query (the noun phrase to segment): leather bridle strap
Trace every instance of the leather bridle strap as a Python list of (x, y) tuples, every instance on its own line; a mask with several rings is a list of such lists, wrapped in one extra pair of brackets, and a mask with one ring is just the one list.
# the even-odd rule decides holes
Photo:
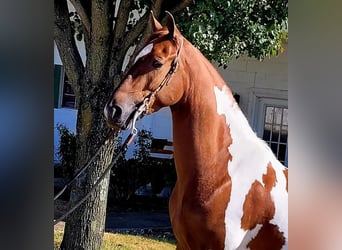
[(182, 36), (181, 42), (179, 47), (176, 53), (176, 58), (172, 61), (171, 66), (168, 72), (164, 78), (155, 90), (150, 93), (144, 98), (142, 102), (136, 109), (132, 115), (131, 126), (132, 133), (137, 133), (137, 129), (135, 126), (137, 120), (142, 117), (148, 108), (150, 102), (155, 96), (170, 80), (173, 75), (176, 71), (179, 63), (179, 59), (181, 51), (183, 47), (183, 42), (184, 38)]
[(152, 98), (168, 83), (173, 75), (176, 71), (179, 64), (179, 59), (181, 51), (183, 47), (183, 42), (184, 38), (182, 36), (181, 42), (176, 54), (176, 58), (172, 61), (171, 66), (168, 72), (164, 78), (155, 90), (146, 96), (142, 104), (143, 105), (145, 106), (145, 112)]

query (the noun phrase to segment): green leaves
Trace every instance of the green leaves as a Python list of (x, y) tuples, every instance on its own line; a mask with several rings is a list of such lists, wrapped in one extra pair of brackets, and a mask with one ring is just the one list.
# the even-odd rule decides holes
[(63, 178), (70, 178), (73, 176), (75, 169), (76, 157), (75, 159), (76, 151), (76, 135), (70, 131), (67, 127), (61, 124), (57, 124), (57, 129), (60, 135), (60, 145), (58, 150), (58, 154), (61, 160), (61, 169)]
[(232, 59), (242, 55), (246, 55), (260, 59), (269, 56), (278, 54), (281, 48), (282, 43), (282, 39), (287, 39), (287, 28), (288, 16), (287, 12), (288, 8), (288, 4), (287, 0), (262, 0), (258, 1), (252, 0), (237, 0), (229, 1), (217, 0), (213, 1), (205, 0), (197, 0), (190, 6), (180, 16), (176, 17), (183, 35), (187, 38), (204, 53), (206, 57), (219, 63), (219, 65), (224, 66)]

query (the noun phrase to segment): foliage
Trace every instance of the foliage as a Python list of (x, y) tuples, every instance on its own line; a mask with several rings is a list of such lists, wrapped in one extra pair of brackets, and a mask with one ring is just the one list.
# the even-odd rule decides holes
[[(173, 160), (161, 159), (153, 159), (149, 157), (152, 137), (151, 131), (141, 130), (138, 133), (135, 143), (136, 147), (133, 154), (134, 158), (126, 160), (124, 157), (119, 158), (112, 171), (111, 181), (110, 179), (109, 203), (116, 203), (124, 200), (128, 200), (134, 193), (137, 188), (147, 183), (151, 182), (152, 186), (152, 190), (154, 194), (159, 193), (163, 187), (168, 186), (173, 187), (176, 179), (174, 164)], [(121, 145), (122, 139), (118, 138), (118, 146)]]
[(60, 145), (58, 150), (58, 154), (61, 160), (60, 166), (57, 166), (60, 168), (62, 177), (66, 179), (72, 177), (74, 173), (75, 169), (75, 165), (76, 145), (76, 136), (62, 124), (58, 124), (57, 129), (60, 135)]
[[(118, 160), (112, 170), (111, 175), (109, 197), (110, 201), (117, 200), (125, 200), (129, 198), (139, 186), (143, 184), (146, 180), (146, 175), (145, 170), (148, 165), (144, 160), (146, 157), (140, 159), (136, 157), (132, 159), (125, 160), (127, 159), (123, 156), (118, 159)], [(140, 155), (148, 155), (147, 147), (135, 148), (134, 154), (135, 156)], [(147, 139), (142, 138), (142, 133), (143, 132), (139, 131), (137, 140), (144, 145), (144, 144), (148, 144)], [(117, 141), (116, 154), (118, 149), (122, 143), (122, 139), (120, 136)]]
[(134, 143), (136, 147), (136, 148), (134, 152), (134, 158), (138, 161), (143, 162), (149, 157), (151, 145), (152, 137), (152, 133), (151, 131), (143, 130), (139, 130), (138, 134), (137, 135), (138, 138), (137, 139)]
[(229, 1), (219, 0), (196, 0), (191, 6), (187, 7), (177, 20), (184, 35), (186, 37), (204, 53), (206, 57), (219, 63), (220, 66), (226, 66), (232, 58), (236, 58), (242, 55), (246, 55), (260, 59), (272, 55), (277, 55), (282, 48), (282, 41), (287, 38), (288, 12), (288, 0), (263, 0), (259, 1), (253, 0), (233, 0)]

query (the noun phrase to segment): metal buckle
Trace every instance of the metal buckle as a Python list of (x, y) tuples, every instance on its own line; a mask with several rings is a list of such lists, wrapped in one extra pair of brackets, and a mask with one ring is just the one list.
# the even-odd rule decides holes
[(132, 123), (131, 134), (136, 135), (137, 135), (138, 131), (138, 129), (136, 127), (136, 122), (137, 120), (140, 116), (142, 114), (146, 111), (148, 99), (147, 97), (135, 112), (133, 117), (132, 119)]

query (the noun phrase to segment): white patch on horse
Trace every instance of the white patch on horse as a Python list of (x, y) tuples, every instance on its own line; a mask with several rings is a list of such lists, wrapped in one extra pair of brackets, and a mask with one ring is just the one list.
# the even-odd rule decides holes
[(136, 57), (134, 61), (134, 64), (142, 57), (148, 54), (152, 51), (153, 47), (153, 43), (149, 43), (151, 44), (146, 45), (139, 53)]
[[(288, 197), (288, 193), (283, 191), (286, 190), (286, 181), (287, 183), (285, 176), (283, 172), (283, 165), (278, 161), (276, 160), (271, 162), (271, 163), (273, 167), (276, 172), (277, 179), (277, 183), (275, 187), (271, 190), (271, 196), (273, 199), (275, 206), (275, 211), (274, 218), (269, 222), (276, 225), (278, 225), (280, 233), (281, 232), (283, 232), (284, 237), (288, 240), (288, 201), (287, 203)], [(284, 245), (282, 249), (287, 249), (287, 245)]]
[[(247, 236), (251, 234), (246, 235), (248, 231), (241, 228), (241, 221), (243, 214), (243, 206), (245, 198), (254, 182), (258, 181), (264, 186), (262, 177), (267, 171), (267, 167), (270, 162), (274, 168), (277, 167), (276, 173), (278, 178), (285, 175), (279, 173), (284, 168), (280, 163), (280, 167), (276, 164), (277, 160), (271, 150), (264, 141), (260, 140), (252, 130), (246, 118), (229, 92), (228, 87), (224, 86), (221, 90), (215, 86), (214, 91), (216, 97), (217, 109), (217, 114), (225, 116), (227, 126), (229, 127), (232, 143), (228, 149), (233, 159), (227, 164), (229, 165), (228, 172), (231, 178), (232, 186), (230, 201), (226, 208), (225, 217), (226, 232), (225, 243), (225, 250), (236, 250), (240, 245), (240, 249), (244, 249), (242, 243)], [(283, 199), (282, 202), (274, 200), (281, 203), (276, 205), (276, 209), (284, 210), (288, 208), (280, 207), (286, 202), (287, 198), (279, 196), (279, 199)], [(286, 189), (282, 180), (275, 194), (276, 195)], [(278, 225), (278, 221), (276, 221), (275, 225)], [(282, 226), (282, 231), (286, 228)], [(274, 219), (277, 220), (276, 216)]]

